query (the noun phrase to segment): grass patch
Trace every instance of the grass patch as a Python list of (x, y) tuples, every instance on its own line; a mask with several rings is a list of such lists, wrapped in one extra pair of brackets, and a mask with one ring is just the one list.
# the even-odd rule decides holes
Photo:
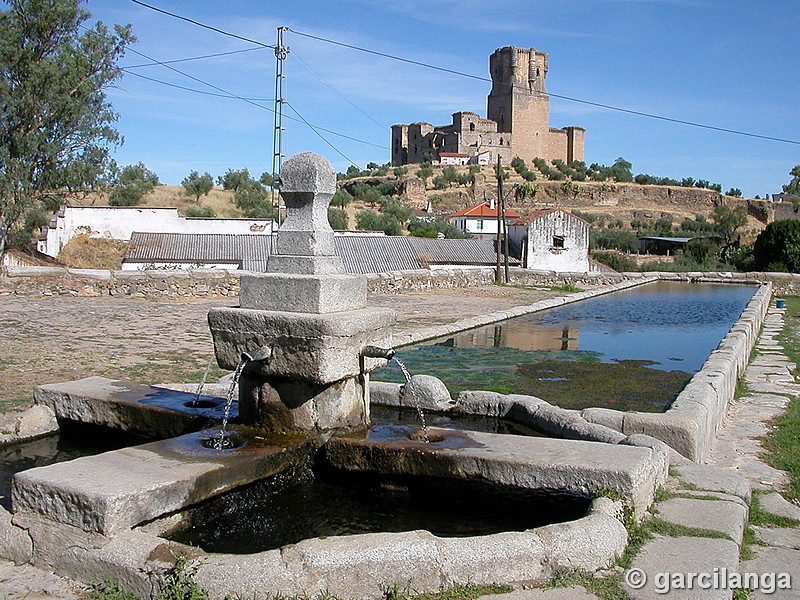
[(595, 578), (592, 573), (584, 571), (575, 570), (557, 573), (547, 586), (549, 588), (562, 588), (576, 586), (582, 586), (590, 592), (603, 600), (629, 600), (629, 596), (624, 590), (622, 586), (623, 573), (615, 573), (607, 577), (601, 578)]
[(783, 517), (764, 511), (761, 505), (760, 496), (760, 492), (754, 492), (751, 498), (749, 517), (750, 524), (765, 527), (796, 528), (800, 528), (800, 521), (789, 518)]
[(727, 534), (714, 530), (702, 528), (696, 528), (680, 525), (666, 521), (657, 517), (653, 517), (647, 524), (648, 530), (653, 534), (671, 537), (698, 537), (718, 539), (727, 539), (733, 541), (731, 537)]
[(493, 585), (482, 585), (466, 584), (443, 589), (437, 592), (430, 592), (416, 593), (401, 589), (396, 586), (392, 586), (384, 590), (384, 596), (386, 600), (473, 600), (483, 595), (507, 593), (513, 591), (513, 587), (509, 585), (491, 584)]
[[(771, 466), (786, 471), (790, 479), (787, 495), (792, 499), (800, 500), (800, 398), (794, 396), (787, 406), (785, 414), (777, 418), (773, 423), (775, 427), (771, 433), (761, 441), (767, 452), (765, 459)], [(783, 344), (785, 355), (797, 365), (800, 361), (800, 296), (786, 296), (786, 310), (784, 330), (778, 337), (779, 341)]]

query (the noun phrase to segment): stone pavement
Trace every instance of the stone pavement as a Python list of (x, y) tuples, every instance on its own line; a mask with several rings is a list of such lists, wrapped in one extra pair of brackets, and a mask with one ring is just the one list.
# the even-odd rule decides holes
[(768, 433), (771, 421), (782, 413), (791, 398), (800, 395), (800, 385), (795, 382), (794, 372), (796, 367), (785, 355), (777, 338), (784, 326), (785, 309), (770, 308), (756, 348), (756, 354), (746, 369), (745, 378), (748, 392), (737, 400), (729, 411), (724, 426), (719, 433), (712, 457), (716, 464), (739, 474), (748, 480), (755, 489), (761, 491), (760, 502), (762, 511), (797, 521), (797, 526), (790, 528), (766, 527), (753, 527), (757, 544), (752, 547), (755, 557), (740, 564), (740, 573), (753, 572), (761, 574), (788, 572), (792, 579), (792, 590), (776, 590), (773, 594), (757, 589), (751, 598), (794, 599), (800, 598), (800, 507), (787, 501), (776, 491), (789, 482), (786, 473), (773, 468), (762, 461), (760, 438)]

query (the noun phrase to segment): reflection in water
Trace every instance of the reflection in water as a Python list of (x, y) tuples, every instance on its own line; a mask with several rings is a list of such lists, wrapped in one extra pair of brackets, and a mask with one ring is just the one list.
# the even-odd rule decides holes
[[(454, 394), (462, 390), (479, 389), (535, 395), (565, 407), (607, 406), (627, 410), (664, 411), (692, 376), (702, 365), (739, 316), (755, 291), (755, 286), (656, 282), (647, 285), (598, 297), (476, 329), (401, 350), (398, 354), (412, 372), (439, 376)], [(374, 379), (398, 381), (397, 374), (385, 369), (374, 373)]]

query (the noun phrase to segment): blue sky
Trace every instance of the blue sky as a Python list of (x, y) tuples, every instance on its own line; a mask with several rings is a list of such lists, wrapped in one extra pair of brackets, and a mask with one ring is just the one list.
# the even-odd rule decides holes
[[(489, 56), (496, 48), (510, 45), (535, 48), (549, 54), (548, 92), (717, 127), (800, 141), (800, 60), (796, 31), (800, 9), (797, 0), (746, 1), (676, 0), (406, 0), (400, 3), (368, 0), (307, 1), (217, 0), (213, 3), (182, 0), (143, 0), (154, 6), (266, 44), (274, 44), (278, 26), (487, 78)], [(248, 168), (255, 177), (271, 169), (275, 57), (270, 48), (171, 65), (177, 70), (238, 96), (255, 99), (264, 109), (241, 100), (205, 95), (146, 80), (131, 73), (210, 93), (219, 91), (162, 66), (135, 67), (151, 61), (132, 51), (163, 61), (258, 47), (146, 9), (128, 0), (89, 0), (85, 5), (95, 20), (132, 25), (138, 41), (120, 64), (131, 67), (109, 96), (120, 116), (118, 127), (126, 143), (114, 153), (121, 165), (142, 161), (167, 184), (178, 184), (192, 169), (218, 176), (230, 168)], [(340, 172), (353, 162), (363, 168), (367, 162), (388, 163), (391, 124), (421, 121), (448, 125), (451, 113), (465, 109), (485, 116), (490, 83), (402, 63), (288, 33), (284, 41), (291, 51), (285, 63), (287, 115), (370, 144), (323, 132), (326, 142), (299, 120), (285, 120), (284, 155), (311, 150), (326, 156)], [(633, 172), (677, 178), (692, 177), (742, 189), (746, 197), (779, 192), (793, 166), (800, 163), (800, 145), (758, 139), (660, 121), (555, 98), (551, 100), (551, 127), (577, 125), (586, 128), (586, 161), (610, 165), (620, 156), (633, 163)]]

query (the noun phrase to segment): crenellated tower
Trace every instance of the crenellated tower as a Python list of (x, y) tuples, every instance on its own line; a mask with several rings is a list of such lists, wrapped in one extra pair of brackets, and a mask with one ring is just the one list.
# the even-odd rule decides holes
[(548, 55), (530, 48), (503, 47), (496, 50), (490, 57), (490, 72), (493, 84), (492, 89), (488, 97), (487, 116), (498, 123), (498, 130), (510, 133), (511, 154), (529, 161), (538, 156), (548, 158), (551, 153), (549, 147), (549, 99), (545, 87), (545, 81), (548, 68)]

